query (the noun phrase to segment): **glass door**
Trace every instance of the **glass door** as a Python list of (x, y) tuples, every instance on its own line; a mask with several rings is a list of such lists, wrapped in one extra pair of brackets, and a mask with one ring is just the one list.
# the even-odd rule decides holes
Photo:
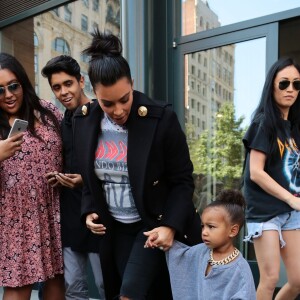
[[(204, 32), (179, 38), (175, 50), (175, 61), (179, 63), (174, 66), (174, 74), (177, 74), (174, 83), (174, 108), (185, 129), (191, 157), (194, 167), (194, 176), (195, 189), (193, 200), (196, 208), (200, 214), (205, 206), (210, 202), (214, 200), (221, 189), (230, 188), (240, 189), (244, 158), (244, 152), (242, 138), (250, 123), (251, 117), (259, 101), (267, 69), (278, 58), (278, 24), (274, 24), (234, 31), (220, 34), (220, 28), (215, 29), (216, 35), (208, 35)], [(236, 242), (238, 247), (249, 261), (256, 261), (252, 244), (245, 244), (242, 240), (245, 233), (243, 230)]]

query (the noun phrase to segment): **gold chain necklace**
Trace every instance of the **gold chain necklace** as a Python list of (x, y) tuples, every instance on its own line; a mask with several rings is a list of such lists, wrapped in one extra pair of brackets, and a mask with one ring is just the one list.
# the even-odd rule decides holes
[(236, 247), (233, 252), (230, 255), (223, 259), (218, 261), (215, 261), (213, 258), (213, 249), (210, 250), (210, 259), (208, 260), (208, 264), (212, 266), (217, 265), (225, 265), (229, 263), (235, 259), (239, 254), (240, 253), (238, 249)]

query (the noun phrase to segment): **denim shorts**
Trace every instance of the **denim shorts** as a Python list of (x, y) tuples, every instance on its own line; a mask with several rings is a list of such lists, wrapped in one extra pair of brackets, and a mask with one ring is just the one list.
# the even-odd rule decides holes
[(281, 214), (265, 222), (259, 223), (247, 223), (247, 229), (248, 235), (244, 239), (247, 243), (248, 241), (253, 242), (253, 239), (262, 236), (262, 232), (268, 230), (274, 230), (278, 231), (279, 235), (280, 243), (282, 249), (286, 244), (282, 237), (282, 231), (287, 230), (296, 230), (300, 229), (300, 212), (293, 210), (293, 211), (286, 213)]

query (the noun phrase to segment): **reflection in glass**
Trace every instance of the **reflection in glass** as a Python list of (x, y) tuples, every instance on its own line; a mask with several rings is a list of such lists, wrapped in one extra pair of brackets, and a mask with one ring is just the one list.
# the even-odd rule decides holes
[[(194, 176), (195, 189), (193, 197), (194, 205), (200, 214), (208, 203), (214, 200), (221, 189), (230, 188), (240, 189), (244, 157), (244, 148), (242, 142), (242, 138), (250, 122), (251, 116), (259, 101), (260, 95), (264, 81), (265, 71), (265, 63), (266, 38), (262, 38), (254, 40), (192, 53), (185, 56), (185, 121), (186, 133), (191, 157), (194, 167)], [(243, 231), (238, 240), (239, 248), (243, 249), (242, 241)], [(250, 259), (252, 247), (246, 249)]]
[[(196, 193), (201, 196), (198, 200), (194, 198), (196, 207), (200, 212), (204, 202), (208, 203), (215, 198), (220, 188), (239, 188), (244, 156), (242, 143), (241, 141), (247, 125), (245, 119), (249, 122), (253, 109), (248, 109), (258, 103), (263, 80), (265, 65), (264, 61), (265, 45), (265, 39), (234, 44), (190, 54), (185, 56), (185, 92), (185, 113), (186, 131), (197, 184)], [(245, 48), (249, 50), (246, 56)], [(253, 90), (248, 93), (249, 89)]]
[(185, 117), (186, 133), (191, 157), (194, 167), (194, 176), (195, 189), (193, 200), (196, 208), (200, 214), (205, 206), (215, 198), (221, 189), (228, 188), (240, 188), (244, 157), (242, 138), (249, 124), (252, 113), (259, 101), (265, 74), (265, 38), (254, 40), (193, 53), (185, 55)]
[(300, 7), (300, 4), (298, 0), (281, 1), (267, 0), (262, 1), (258, 0), (245, 1), (235, 0), (182, 0), (182, 35), (186, 35), (218, 27), (243, 21), (267, 15)]
[(47, 62), (51, 58), (61, 54), (69, 54), (77, 60), (81, 67), (82, 73), (85, 78), (85, 91), (89, 98), (94, 98), (93, 91), (87, 75), (89, 57), (85, 55), (81, 55), (81, 51), (89, 44), (92, 38), (90, 34), (96, 25), (101, 30), (106, 30), (120, 36), (120, 0), (93, 0), (85, 1), (79, 0), (56, 8), (32, 18), (7, 27), (1, 31), (0, 51), (7, 52), (17, 57), (24, 66), (38, 94), (41, 98), (51, 100), (60, 108), (64, 111), (62, 105), (55, 99), (53, 94), (46, 79), (41, 76), (40, 70)]

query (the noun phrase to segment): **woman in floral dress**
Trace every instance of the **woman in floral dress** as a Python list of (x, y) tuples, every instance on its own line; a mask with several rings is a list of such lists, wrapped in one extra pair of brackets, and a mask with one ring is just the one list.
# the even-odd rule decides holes
[(4, 287), (4, 300), (25, 299), (30, 299), (32, 287), (35, 282), (45, 281), (44, 299), (59, 300), (64, 299), (63, 266), (60, 233), (59, 191), (48, 184), (44, 176), (49, 171), (61, 168), (61, 142), (59, 130), (59, 123), (61, 116), (57, 109), (50, 103), (38, 98), (23, 67), (13, 56), (0, 52), (0, 139), (5, 140), (13, 123), (16, 118), (28, 120), (28, 128), (21, 140), (11, 141), (18, 147), (12, 156), (0, 162), (0, 286)]

